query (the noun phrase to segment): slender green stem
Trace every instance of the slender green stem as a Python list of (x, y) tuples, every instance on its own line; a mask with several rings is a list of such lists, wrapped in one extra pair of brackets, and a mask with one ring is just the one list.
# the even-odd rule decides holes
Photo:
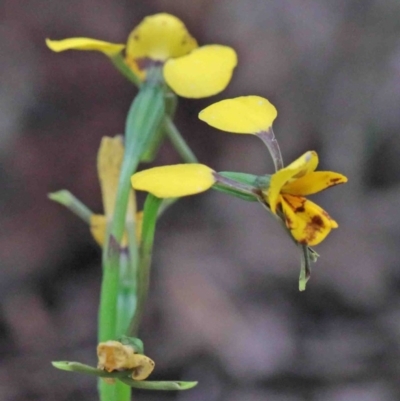
[(263, 131), (257, 134), (257, 135), (264, 143), (267, 147), (273, 160), (274, 165), (275, 167), (276, 172), (277, 171), (283, 168), (284, 166), (283, 160), (279, 145), (274, 134), (272, 127), (270, 127), (267, 131)]
[(215, 178), (217, 183), (218, 184), (226, 188), (227, 189), (231, 189), (235, 191), (241, 192), (252, 196), (257, 196), (257, 197), (261, 196), (261, 192), (259, 188), (255, 187), (252, 185), (235, 180), (229, 178), (220, 174), (216, 173), (214, 173)]
[(140, 87), (141, 85), (141, 80), (126, 63), (121, 53), (119, 53), (111, 58), (110, 58), (113, 64), (119, 72), (135, 85), (135, 86)]
[(117, 193), (116, 204), (111, 232), (119, 244), (125, 227), (125, 219), (130, 189), (130, 177), (136, 170), (142, 154), (151, 144), (164, 116), (164, 98), (162, 88), (159, 83), (150, 81), (143, 84), (139, 93), (132, 105), (129, 111), (126, 124), (126, 133), (125, 140), (126, 146)]
[(48, 194), (49, 199), (59, 203), (66, 207), (75, 214), (88, 224), (90, 224), (90, 218), (94, 213), (85, 205), (79, 200), (70, 192), (67, 190), (61, 190), (56, 192)]
[(123, 250), (120, 257), (120, 274), (118, 308), (118, 318), (116, 334), (118, 338), (124, 335), (128, 334), (129, 325), (135, 312), (137, 305), (137, 276), (139, 260), (137, 239), (136, 232), (136, 216), (127, 215), (126, 229), (128, 236), (128, 248)]
[(163, 122), (163, 126), (171, 142), (185, 163), (199, 163), (196, 157), (192, 151), (183, 138), (173, 122), (167, 115)]
[[(136, 271), (136, 264), (132, 265), (129, 255), (128, 250), (124, 249), (120, 255), (120, 276), (118, 294), (117, 314), (116, 333), (116, 337), (118, 338), (125, 334), (135, 309), (136, 299), (136, 279), (135, 275)], [(131, 388), (127, 385), (120, 381), (115, 382), (115, 396), (116, 401), (129, 401), (131, 398)]]
[(150, 278), (150, 269), (156, 224), (159, 206), (161, 205), (162, 200), (150, 194), (149, 194), (146, 199), (144, 207), (144, 213), (141, 242), (139, 266), (137, 280), (138, 297), (136, 310), (130, 326), (129, 333), (130, 336), (137, 337), (140, 323), (142, 317), (145, 304), (148, 294)]
[(119, 338), (126, 333), (133, 314), (136, 307), (136, 264), (132, 264), (130, 259), (128, 250), (124, 249), (121, 254), (120, 259), (120, 276), (118, 293), (117, 316), (116, 337)]
[[(107, 231), (107, 240), (103, 252), (103, 277), (100, 298), (99, 323), (99, 342), (117, 338), (118, 308), (120, 269), (121, 242), (125, 227), (127, 209), (130, 190), (130, 178), (137, 168), (141, 155), (151, 141), (156, 130), (161, 123), (164, 115), (164, 104), (163, 91), (158, 78), (158, 70), (148, 75), (148, 80), (141, 87), (138, 95), (133, 102), (127, 116), (125, 136), (125, 150), (116, 198), (116, 203), (112, 222)], [(111, 393), (110, 386), (100, 382), (100, 396), (102, 401), (127, 401), (130, 396), (124, 389), (118, 390), (118, 400), (115, 393)]]
[(299, 245), (301, 252), (301, 267), (299, 279), (299, 291), (303, 291), (306, 289), (306, 285), (311, 275), (311, 265), (310, 261), (309, 248), (305, 245), (299, 244)]
[(131, 400), (131, 387), (123, 382), (118, 380), (115, 384), (115, 390), (116, 396), (115, 400), (118, 401), (127, 401)]
[[(181, 157), (185, 163), (198, 163), (198, 160), (190, 148), (169, 116), (165, 115), (162, 126), (174, 147)], [(164, 200), (159, 210), (159, 217), (171, 206), (180, 198), (170, 198)]]

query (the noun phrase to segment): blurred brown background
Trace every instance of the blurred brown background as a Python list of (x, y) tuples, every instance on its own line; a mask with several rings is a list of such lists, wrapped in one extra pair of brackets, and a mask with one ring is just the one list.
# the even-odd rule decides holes
[[(2, 0), (0, 4), (0, 208), (0, 300), (0, 400), (10, 401), (97, 400), (95, 379), (54, 370), (49, 361), (66, 359), (95, 364), (96, 324), (100, 277), (100, 252), (84, 224), (67, 210), (47, 200), (46, 193), (66, 187), (96, 212), (102, 211), (95, 167), (96, 155), (101, 136), (123, 132), (124, 119), (135, 91), (101, 54), (76, 52), (54, 54), (45, 47), (44, 39), (85, 36), (123, 43), (132, 28), (146, 15), (164, 11), (180, 16), (200, 43), (222, 43), (235, 47), (240, 61), (228, 90), (213, 99), (180, 101), (177, 124), (201, 161), (218, 170), (241, 171), (260, 174), (273, 171), (269, 155), (257, 138), (231, 135), (211, 129), (196, 119), (198, 111), (215, 100), (240, 95), (257, 94), (268, 98), (280, 111), (274, 127), (287, 163), (307, 150), (318, 150), (322, 168), (345, 173), (350, 183), (314, 197), (341, 225), (318, 249), (321, 255), (305, 294), (297, 291), (299, 260), (297, 250), (275, 221), (257, 204), (243, 202), (212, 191), (197, 197), (185, 198), (162, 218), (157, 231), (151, 295), (142, 331), (148, 355), (156, 361), (155, 379), (200, 380), (198, 387), (182, 394), (134, 392), (137, 400), (222, 401), (392, 401), (400, 399), (399, 370), (400, 344), (400, 214), (397, 209), (400, 201), (400, 2), (396, 0), (174, 0), (120, 1)], [(158, 159), (159, 165), (180, 162), (172, 147), (166, 143)]]

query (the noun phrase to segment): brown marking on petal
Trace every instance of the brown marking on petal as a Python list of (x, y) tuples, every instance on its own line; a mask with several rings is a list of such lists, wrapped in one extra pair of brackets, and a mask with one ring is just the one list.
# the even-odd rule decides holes
[(295, 213), (301, 213), (305, 211), (305, 209), (303, 205), (299, 207), (298, 207), (295, 209)]
[(311, 224), (314, 226), (319, 226), (317, 227), (322, 228), (324, 227), (324, 223), (321, 217), (317, 215), (316, 215), (312, 217)]
[(289, 229), (292, 229), (293, 227), (293, 222), (290, 218), (285, 215), (285, 219), (286, 225)]
[(137, 41), (140, 40), (140, 36), (137, 34), (136, 33), (133, 37), (133, 39)]
[(342, 180), (341, 178), (331, 178), (330, 181), (332, 184), (335, 184)]
[(308, 244), (313, 241), (316, 237), (318, 232), (321, 232), (325, 227), (325, 225), (323, 220), (320, 215), (316, 215), (312, 217), (310, 222), (306, 225), (304, 232), (305, 233), (305, 237), (304, 242), (300, 242), (304, 245)]

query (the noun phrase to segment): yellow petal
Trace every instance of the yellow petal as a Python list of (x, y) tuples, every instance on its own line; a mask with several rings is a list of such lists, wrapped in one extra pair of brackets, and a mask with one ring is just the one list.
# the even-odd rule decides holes
[(110, 340), (110, 341), (99, 343), (97, 347), (98, 364), (98, 368), (111, 372), (117, 370), (133, 369), (132, 376), (133, 380), (143, 380), (147, 378), (153, 370), (155, 365), (154, 361), (142, 354), (136, 354), (131, 346), (123, 344), (117, 341)]
[(329, 215), (329, 214), (316, 204), (302, 197), (289, 195), (286, 194), (279, 197), (282, 205), (282, 210), (284, 214), (286, 225), (291, 232), (293, 236), (299, 243), (314, 246), (322, 242), (332, 229), (338, 227), (337, 223)]
[(136, 365), (132, 373), (132, 379), (139, 381), (144, 380), (151, 374), (154, 369), (155, 365), (154, 361), (148, 357), (144, 355), (140, 354), (135, 354), (135, 363)]
[(218, 129), (234, 133), (247, 134), (256, 134), (268, 130), (277, 116), (277, 110), (268, 100), (258, 96), (245, 96), (224, 100), (211, 105), (200, 112), (199, 119)]
[(142, 171), (133, 175), (131, 180), (133, 188), (139, 190), (147, 191), (160, 198), (180, 197), (199, 193), (208, 190), (215, 182), (214, 171), (205, 165), (199, 164), (181, 164), (177, 165), (158, 167)]
[(290, 180), (299, 178), (314, 171), (318, 164), (318, 156), (316, 152), (312, 151), (308, 151), (289, 165), (273, 174), (270, 182), (270, 186), (267, 192), (267, 200), (270, 206), (272, 212), (275, 213), (277, 205), (279, 199), (279, 195), (282, 189)]
[(333, 186), (347, 182), (347, 178), (341, 174), (333, 172), (325, 171), (314, 171), (302, 177), (292, 181), (288, 183), (282, 188), (281, 192), (290, 194), (295, 195), (299, 195), (303, 196), (310, 195), (316, 193)]
[(159, 61), (164, 61), (170, 58), (179, 57), (188, 53), (192, 50), (197, 47), (197, 41), (190, 35), (182, 21), (172, 15), (165, 13), (161, 13), (147, 17), (131, 32), (128, 39), (126, 53), (128, 59), (137, 59), (148, 58)]
[(60, 52), (68, 50), (98, 51), (103, 53), (110, 57), (111, 57), (121, 52), (125, 47), (125, 45), (112, 43), (89, 38), (81, 38), (72, 38), (61, 40), (54, 40), (46, 39), (46, 43), (48, 47), (52, 50), (56, 52)]
[(235, 51), (230, 47), (218, 45), (208, 45), (197, 49), (185, 56), (175, 59), (171, 59), (166, 62), (163, 72), (167, 83), (178, 95), (189, 98), (201, 98), (214, 95), (225, 89), (231, 79), (233, 71), (237, 63), (237, 56)]
[(115, 370), (128, 369), (136, 367), (135, 355), (132, 347), (125, 345), (117, 341), (110, 340), (110, 341), (99, 343), (97, 347), (98, 364), (98, 368), (111, 372)]
[(101, 143), (97, 158), (97, 166), (103, 200), (103, 203), (105, 214), (108, 218), (113, 215), (119, 178), (124, 153), (124, 149), (121, 136), (117, 136), (113, 138), (109, 137), (103, 137)]

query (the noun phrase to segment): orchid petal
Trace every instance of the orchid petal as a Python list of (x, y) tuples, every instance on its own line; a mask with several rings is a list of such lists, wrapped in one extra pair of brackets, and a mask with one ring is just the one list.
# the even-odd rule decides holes
[(157, 167), (142, 171), (133, 175), (131, 179), (133, 189), (146, 191), (151, 193), (155, 196), (161, 198), (168, 198), (185, 196), (200, 193), (209, 189), (215, 182), (214, 171), (205, 165), (199, 164), (181, 164), (169, 166)]
[(75, 38), (70, 38), (62, 40), (54, 40), (46, 39), (46, 45), (52, 50), (56, 52), (60, 52), (68, 50), (97, 51), (101, 52), (110, 57), (112, 57), (119, 53), (125, 48), (125, 44), (117, 44), (94, 39), (88, 38), (79, 37)]
[(111, 217), (114, 211), (120, 173), (122, 163), (124, 154), (124, 149), (121, 136), (117, 136), (113, 138), (109, 137), (103, 137), (101, 141), (100, 148), (98, 152), (97, 163), (97, 167), (103, 200), (103, 204), (105, 215), (109, 218)]
[(185, 55), (197, 47), (197, 42), (189, 33), (182, 21), (172, 15), (165, 13), (160, 13), (145, 18), (131, 33), (128, 38), (126, 51), (127, 59), (144, 59), (148, 58), (152, 60), (161, 61)]
[(291, 181), (284, 185), (281, 191), (283, 193), (287, 193), (293, 195), (298, 195), (305, 196), (317, 193), (330, 187), (347, 182), (347, 177), (341, 174), (333, 172), (325, 171), (315, 171), (295, 180)]
[(163, 71), (166, 82), (178, 95), (188, 98), (201, 98), (214, 95), (225, 89), (231, 79), (233, 71), (237, 63), (237, 56), (235, 51), (230, 47), (219, 45), (207, 45), (194, 50), (189, 54), (185, 56), (173, 59), (169, 59), (166, 63)]
[(278, 202), (280, 193), (283, 187), (292, 179), (297, 179), (310, 173), (314, 171), (318, 164), (318, 156), (316, 152), (312, 151), (308, 151), (301, 156), (296, 160), (286, 167), (278, 171), (272, 175), (269, 188), (267, 192), (267, 200), (270, 206), (273, 213), (276, 213), (276, 209)]
[(286, 225), (291, 232), (293, 236), (299, 243), (311, 246), (315, 246), (325, 239), (332, 229), (338, 227), (336, 221), (332, 219), (326, 211), (311, 201), (302, 197), (289, 195), (285, 194), (280, 196), (280, 200), (282, 205), (282, 210), (285, 216), (285, 221)]
[(215, 128), (229, 132), (243, 134), (256, 134), (268, 130), (277, 116), (277, 110), (268, 100), (258, 96), (244, 96), (231, 99), (226, 99), (211, 105), (200, 112), (199, 119), (205, 122)]

